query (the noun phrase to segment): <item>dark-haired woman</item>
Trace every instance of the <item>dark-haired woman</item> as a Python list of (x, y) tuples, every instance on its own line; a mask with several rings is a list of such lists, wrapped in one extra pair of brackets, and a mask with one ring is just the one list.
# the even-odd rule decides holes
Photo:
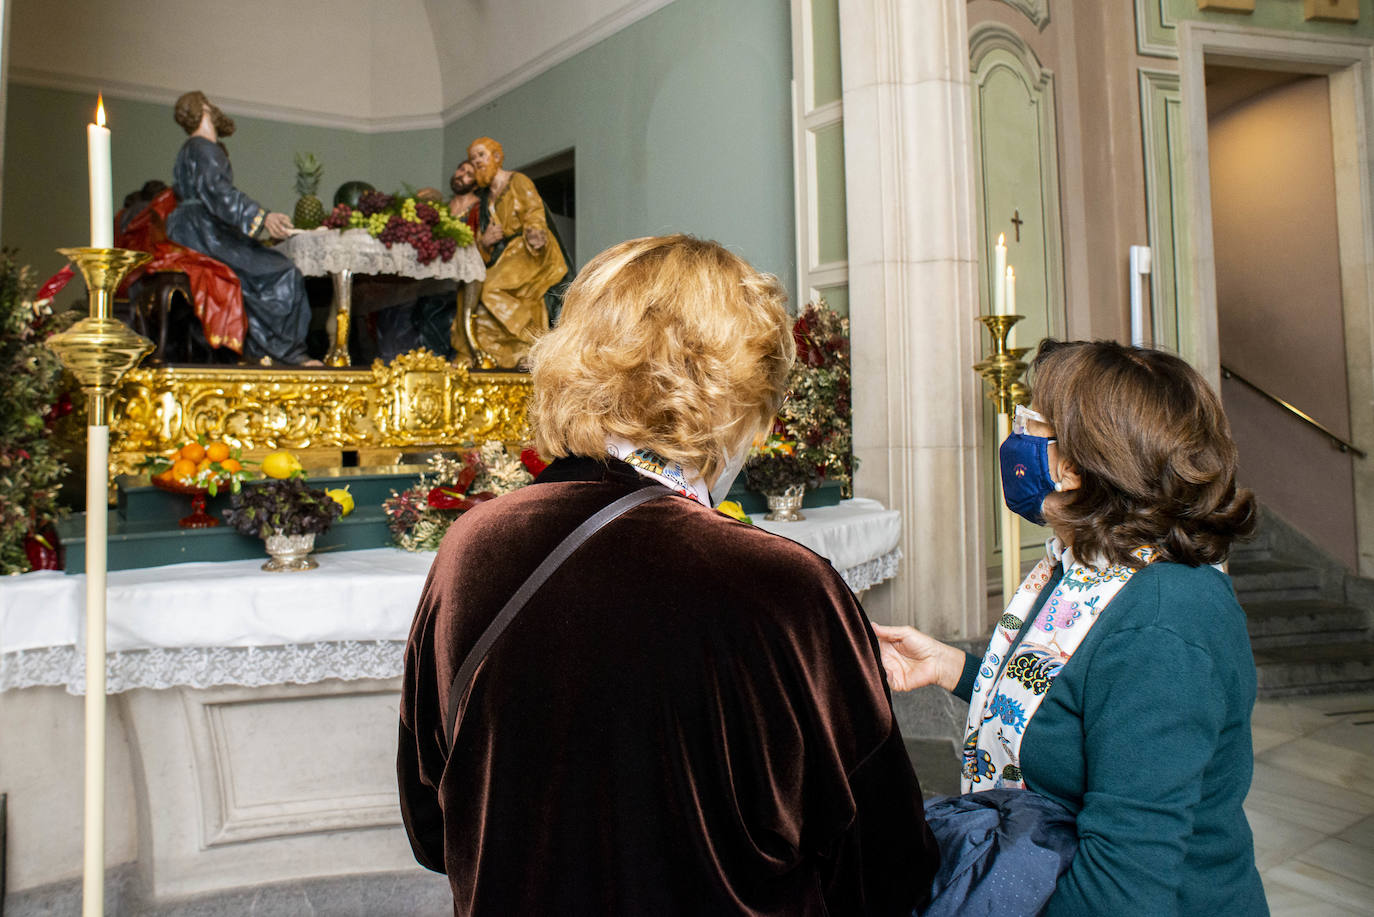
[[(1062, 808), (1078, 849), (1056, 883), (1048, 884), (1044, 914), (1254, 915), (1268, 913), (1242, 803), (1250, 786), (1253, 762), (1250, 722), (1257, 681), (1244, 617), (1227, 576), (1218, 569), (1234, 540), (1253, 531), (1256, 512), (1251, 494), (1235, 487), (1236, 450), (1217, 396), (1193, 369), (1173, 355), (1110, 343), (1045, 341), (1032, 365), (1033, 411), (1021, 407), (1000, 456), (1005, 499), (1014, 511), (1055, 531), (1046, 555), (1016, 591), (981, 660), (907, 627), (875, 627), (893, 690), (939, 684), (970, 702), (963, 753), (963, 799), (979, 799), (979, 791), (1026, 789)], [(948, 868), (936, 884), (959, 873), (958, 851), (944, 850)], [(971, 872), (965, 870), (953, 895), (968, 895)], [(973, 892), (996, 899), (1005, 893), (986, 884)], [(977, 846), (955, 831), (964, 852)], [(928, 813), (938, 837), (938, 805)]]

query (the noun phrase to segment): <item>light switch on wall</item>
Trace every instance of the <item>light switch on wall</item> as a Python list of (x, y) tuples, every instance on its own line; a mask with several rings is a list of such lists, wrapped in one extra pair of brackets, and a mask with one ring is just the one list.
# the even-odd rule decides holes
[(1359, 0), (1305, 0), (1305, 19), (1310, 20), (1330, 21), (1354, 23), (1359, 20)]

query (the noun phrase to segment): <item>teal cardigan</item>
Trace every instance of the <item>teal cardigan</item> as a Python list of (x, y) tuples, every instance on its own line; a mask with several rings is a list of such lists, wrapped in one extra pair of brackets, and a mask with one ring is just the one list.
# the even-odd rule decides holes
[[(1250, 718), (1256, 695), (1256, 675), (1245, 618), (1227, 576), (1212, 568), (1155, 563), (1137, 572), (1106, 609), (1052, 685), (1024, 732), (1020, 763), (1027, 786), (1076, 812), (1080, 848), (1068, 872), (1061, 878), (1045, 915), (1268, 915), (1268, 909), (1254, 859), (1252, 835), (1242, 807), (1251, 784), (1253, 760)], [(956, 694), (968, 700), (981, 660), (969, 654)], [(1028, 617), (1029, 623), (1049, 596), (1063, 571), (1057, 569)]]

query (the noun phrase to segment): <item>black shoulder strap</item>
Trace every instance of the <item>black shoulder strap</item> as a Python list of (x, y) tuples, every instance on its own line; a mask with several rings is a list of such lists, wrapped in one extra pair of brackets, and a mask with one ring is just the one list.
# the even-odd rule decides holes
[(515, 592), (484, 631), (457, 671), (450, 686), (444, 732), (444, 743), (451, 749), (459, 704), (477, 669), (496, 640), (548, 578), (588, 539), (607, 524), (640, 504), (673, 491), (659, 483), (634, 491), (616, 500), (585, 521), (556, 546)]

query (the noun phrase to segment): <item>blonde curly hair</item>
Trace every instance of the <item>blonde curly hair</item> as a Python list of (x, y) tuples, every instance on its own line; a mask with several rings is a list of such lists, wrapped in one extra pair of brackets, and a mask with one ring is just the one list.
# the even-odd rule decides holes
[(568, 290), (558, 326), (533, 344), (529, 357), (533, 386), (530, 413), (537, 449), (548, 459), (571, 455), (604, 456), (606, 437), (617, 437), (698, 470), (709, 479), (723, 467), (727, 453), (772, 421), (782, 403), (795, 351), (785, 293), (776, 277), (759, 272), (717, 243), (680, 235), (634, 239), (607, 249), (586, 265)]

